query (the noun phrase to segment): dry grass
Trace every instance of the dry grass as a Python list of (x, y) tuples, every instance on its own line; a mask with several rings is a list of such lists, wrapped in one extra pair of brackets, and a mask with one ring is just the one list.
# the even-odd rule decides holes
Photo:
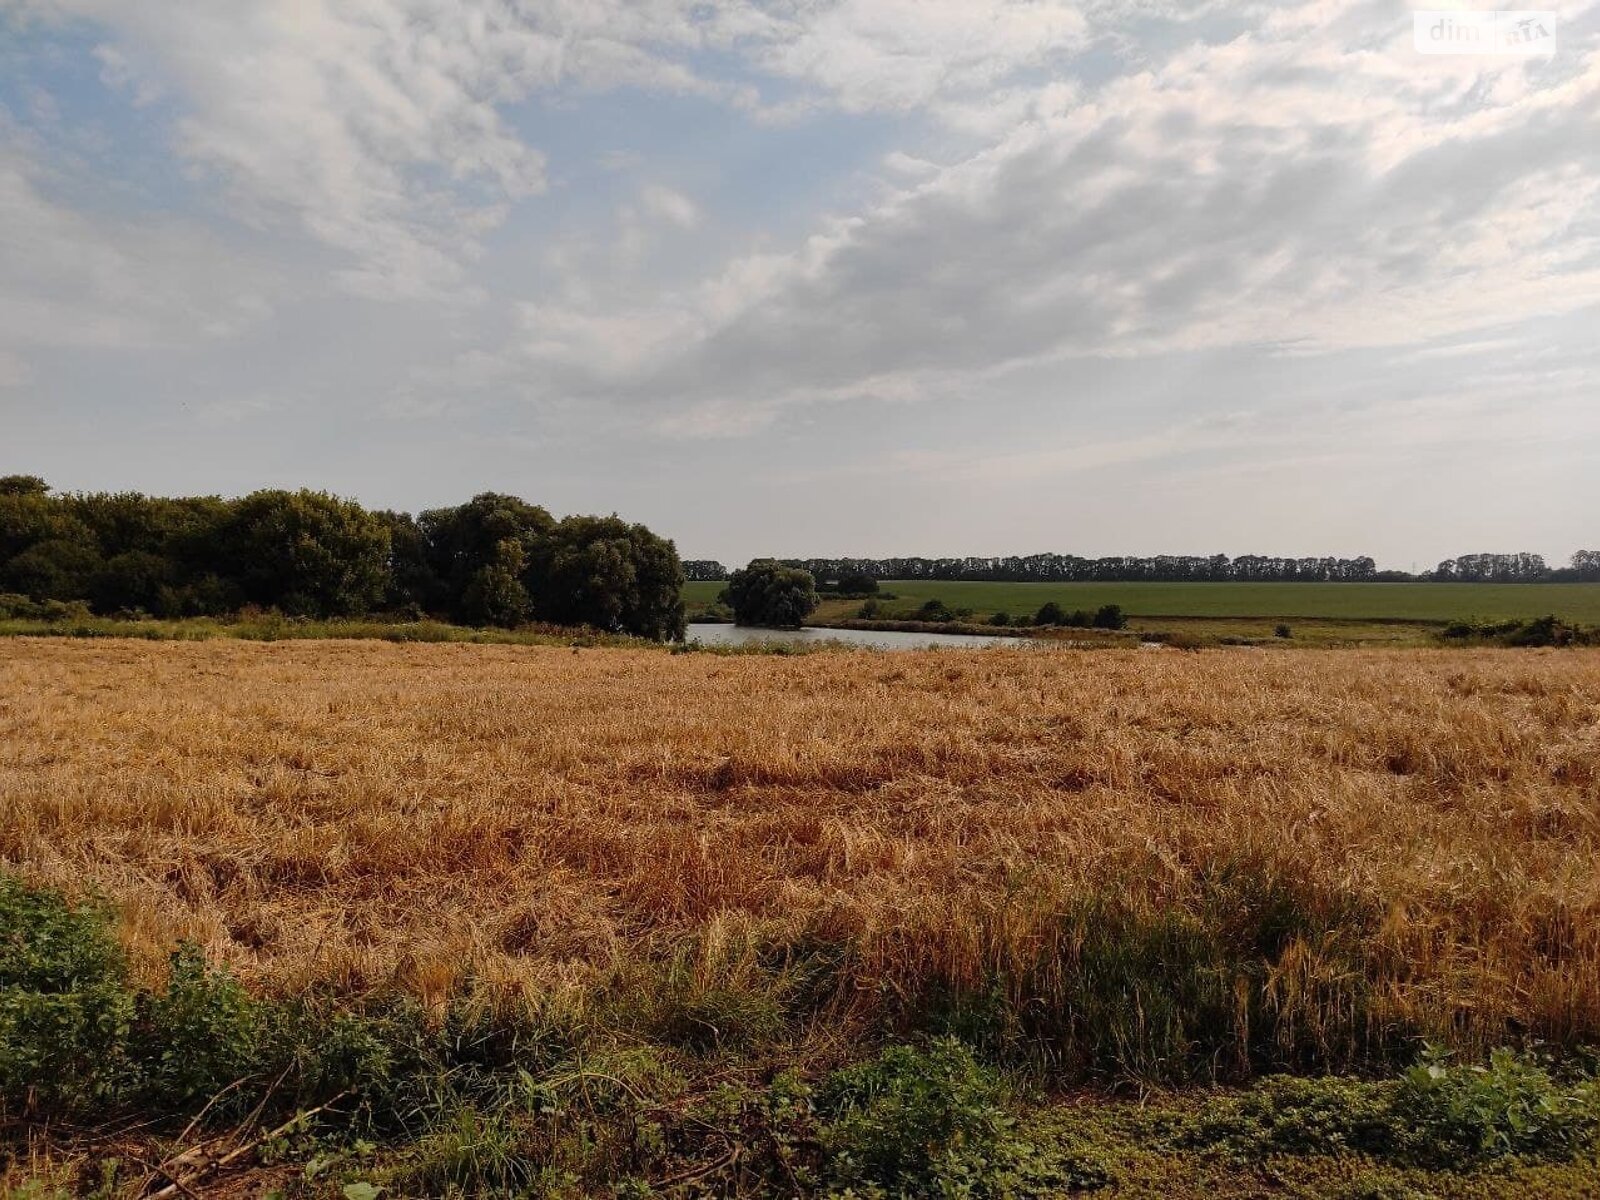
[[(1274, 1044), (1293, 1061), (1353, 1062), (1362, 1047), (1416, 1033), (1477, 1047), (1529, 1033), (1555, 1041), (1600, 1041), (1600, 654), (1588, 652), (932, 652), (737, 659), (644, 651), (363, 643), (81, 643), (20, 639), (0, 643), (0, 859), (40, 884), (102, 889), (120, 905), (135, 962), (151, 973), (175, 938), (190, 937), (263, 988), (407, 989), (434, 1003), (471, 982), (496, 994), (602, 984), (675, 954), (698, 979), (733, 984), (771, 964), (773, 947), (829, 949), (838, 976), (833, 1012), (881, 1016), (941, 995), (999, 993), (1032, 1033), (1094, 1021), (1124, 1066), (1159, 1057), (1162, 1005), (1221, 1005), (1239, 1057)], [(1162, 987), (1184, 972), (1205, 995)], [(1127, 1012), (1094, 1016), (1101, 999)]]

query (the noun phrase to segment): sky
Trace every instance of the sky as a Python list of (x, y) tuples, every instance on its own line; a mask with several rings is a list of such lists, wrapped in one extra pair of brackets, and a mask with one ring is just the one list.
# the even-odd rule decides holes
[(1407, 570), (1466, 552), (1533, 550), (1556, 562), (1600, 540), (1600, 0), (1567, 2), (1551, 20), (1553, 54), (1419, 54), (1409, 6), (1366, 0), (204, 0), (0, 0), (0, 472), (38, 473), (59, 489), (191, 494), (307, 486), (410, 512), (505, 490), (561, 512), (617, 512), (675, 539), (684, 557), (1222, 553), (1361, 556)]

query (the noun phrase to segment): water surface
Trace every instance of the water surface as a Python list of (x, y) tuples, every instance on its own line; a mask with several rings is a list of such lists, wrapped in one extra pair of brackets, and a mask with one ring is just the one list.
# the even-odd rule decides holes
[(1025, 647), (1035, 643), (1026, 638), (878, 630), (811, 628), (788, 630), (709, 623), (692, 623), (687, 628), (687, 640), (705, 645), (740, 645), (765, 642), (796, 644), (839, 642), (881, 649), (921, 649), (933, 647), (962, 648), (978, 648), (992, 646)]

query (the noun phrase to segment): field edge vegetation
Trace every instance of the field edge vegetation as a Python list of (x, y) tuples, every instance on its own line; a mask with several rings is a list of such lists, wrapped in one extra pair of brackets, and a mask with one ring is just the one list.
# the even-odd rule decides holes
[(151, 989), (131, 982), (116, 942), (113, 911), (0, 875), (0, 1157), (0, 1191), (17, 1197), (182, 1195), (255, 1178), (259, 1192), (282, 1197), (658, 1195), (680, 1190), (732, 1195), (1040, 1197), (1061, 1194), (1244, 1195), (1264, 1183), (1321, 1196), (1580, 1195), (1600, 1163), (1600, 1086), (1586, 1057), (1556, 1062), (1531, 1051), (1500, 1049), (1474, 1063), (1416, 1045), (1408, 1069), (1359, 1077), (1269, 1077), (1241, 1090), (1155, 1093), (1133, 1105), (1108, 1092), (1051, 1097), (1046, 1077), (998, 1062), (983, 1046), (932, 1025), (845, 1047), (783, 1017), (783, 988), (728, 990), (687, 986), (680, 964), (667, 965), (649, 987), (590, 1009), (487, 1006), (466, 995), (432, 1011), (400, 997), (342, 1006), (323, 996), (278, 1001), (254, 996), (187, 944), (174, 949), (165, 983)]

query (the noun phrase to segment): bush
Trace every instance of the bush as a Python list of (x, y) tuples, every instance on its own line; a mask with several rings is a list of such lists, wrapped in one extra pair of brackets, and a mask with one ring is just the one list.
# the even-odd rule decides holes
[(99, 1114), (136, 1104), (160, 1113), (190, 1111), (233, 1084), (243, 1083), (215, 1111), (238, 1110), (262, 1095), (277, 1075), (297, 1074), (282, 1094), (336, 1084), (345, 1088), (387, 1061), (367, 1031), (355, 1029), (349, 1017), (323, 1018), (307, 1007), (255, 1001), (225, 972), (208, 968), (198, 948), (185, 944), (172, 955), (167, 985), (159, 992), (139, 991), (130, 984), (124, 959), (112, 933), (110, 912), (96, 903), (73, 904), (54, 891), (29, 888), (16, 878), (0, 874), (0, 1099), (40, 1113)]
[(1231, 1102), (1222, 1104), (1202, 1118), (1187, 1140), (1190, 1145), (1218, 1147), (1245, 1158), (1262, 1158), (1277, 1154), (1321, 1154), (1354, 1153), (1382, 1156), (1395, 1150), (1395, 1127), (1387, 1093), (1380, 1087), (1362, 1080), (1337, 1078), (1309, 1079), (1281, 1076), (1268, 1078)]
[(1581, 640), (1580, 631), (1575, 627), (1558, 620), (1553, 616), (1546, 616), (1525, 622), (1520, 628), (1508, 634), (1506, 638), (1507, 645), (1519, 647), (1542, 647), (1571, 645)]
[(28, 596), (15, 593), (0, 593), (0, 619), (27, 619), (51, 621), (87, 620), (91, 615), (88, 606), (81, 601), (44, 600), (37, 601)]
[(999, 627), (1011, 627), (1014, 623), (1013, 618), (1008, 612), (1001, 610), (992, 614), (988, 621), (988, 625)]
[(1274, 636), (1279, 639), (1290, 639), (1294, 636), (1290, 625), (1280, 623), (1274, 627)]
[(57, 893), (29, 889), (14, 878), (0, 875), (0, 1098), (26, 1097), (31, 1107), (75, 1109), (114, 1097), (127, 1075), (126, 1045), (134, 1014), (133, 997), (124, 986), (125, 962), (110, 930), (107, 913), (95, 904), (71, 905)]
[(267, 1014), (226, 971), (209, 969), (199, 947), (186, 943), (171, 955), (167, 987), (161, 994), (142, 996), (132, 1049), (144, 1075), (142, 1089), (149, 1100), (166, 1108), (182, 1109), (196, 1101), (204, 1101), (232, 1082), (256, 1074), (269, 1056)]
[(890, 1046), (873, 1060), (835, 1072), (819, 1092), (819, 1109), (826, 1121), (821, 1133), (829, 1182), (837, 1188), (908, 1197), (1009, 1195), (1033, 1190), (1030, 1183), (1046, 1189), (1061, 1181), (1037, 1149), (1019, 1138), (1015, 1123), (1002, 1104), (1003, 1092), (997, 1076), (977, 1063), (968, 1049), (952, 1038), (941, 1038), (925, 1049), (904, 1045)]
[(1394, 1099), (1394, 1112), (1411, 1130), (1418, 1159), (1438, 1165), (1512, 1155), (1560, 1158), (1591, 1145), (1600, 1129), (1600, 1085), (1591, 1080), (1574, 1087), (1561, 1088), (1538, 1060), (1504, 1048), (1492, 1052), (1488, 1066), (1450, 1066), (1442, 1054), (1431, 1053), (1403, 1076)]
[(1560, 1161), (1591, 1149), (1600, 1130), (1600, 1087), (1593, 1079), (1562, 1087), (1534, 1057), (1504, 1049), (1494, 1051), (1487, 1066), (1450, 1065), (1433, 1050), (1397, 1081), (1272, 1077), (1208, 1114), (1179, 1142), (1194, 1147), (1211, 1147), (1252, 1160), (1282, 1154), (1359, 1154), (1407, 1165), (1437, 1168), (1478, 1164), (1488, 1160), (1516, 1156), (1534, 1160)]
[(955, 615), (942, 600), (930, 599), (916, 610), (915, 619), (923, 622), (943, 623), (955, 620)]
[(876, 595), (879, 591), (879, 585), (876, 579), (869, 575), (859, 573), (843, 575), (837, 583), (837, 591), (846, 596), (869, 596)]
[(737, 624), (774, 628), (799, 628), (820, 603), (810, 572), (785, 566), (771, 559), (753, 560), (746, 568), (734, 573), (720, 599), (731, 605)]
[(1126, 627), (1127, 622), (1122, 607), (1116, 604), (1107, 604), (1098, 609), (1093, 618), (1093, 627), (1110, 630), (1120, 630)]
[(1552, 615), (1529, 620), (1509, 620), (1497, 622), (1459, 621), (1447, 625), (1439, 635), (1446, 640), (1488, 642), (1513, 647), (1558, 647), (1600, 644), (1600, 630), (1565, 623)]
[(1033, 624), (1038, 627), (1061, 626), (1068, 624), (1067, 615), (1058, 603), (1051, 601), (1041, 606), (1033, 618)]

